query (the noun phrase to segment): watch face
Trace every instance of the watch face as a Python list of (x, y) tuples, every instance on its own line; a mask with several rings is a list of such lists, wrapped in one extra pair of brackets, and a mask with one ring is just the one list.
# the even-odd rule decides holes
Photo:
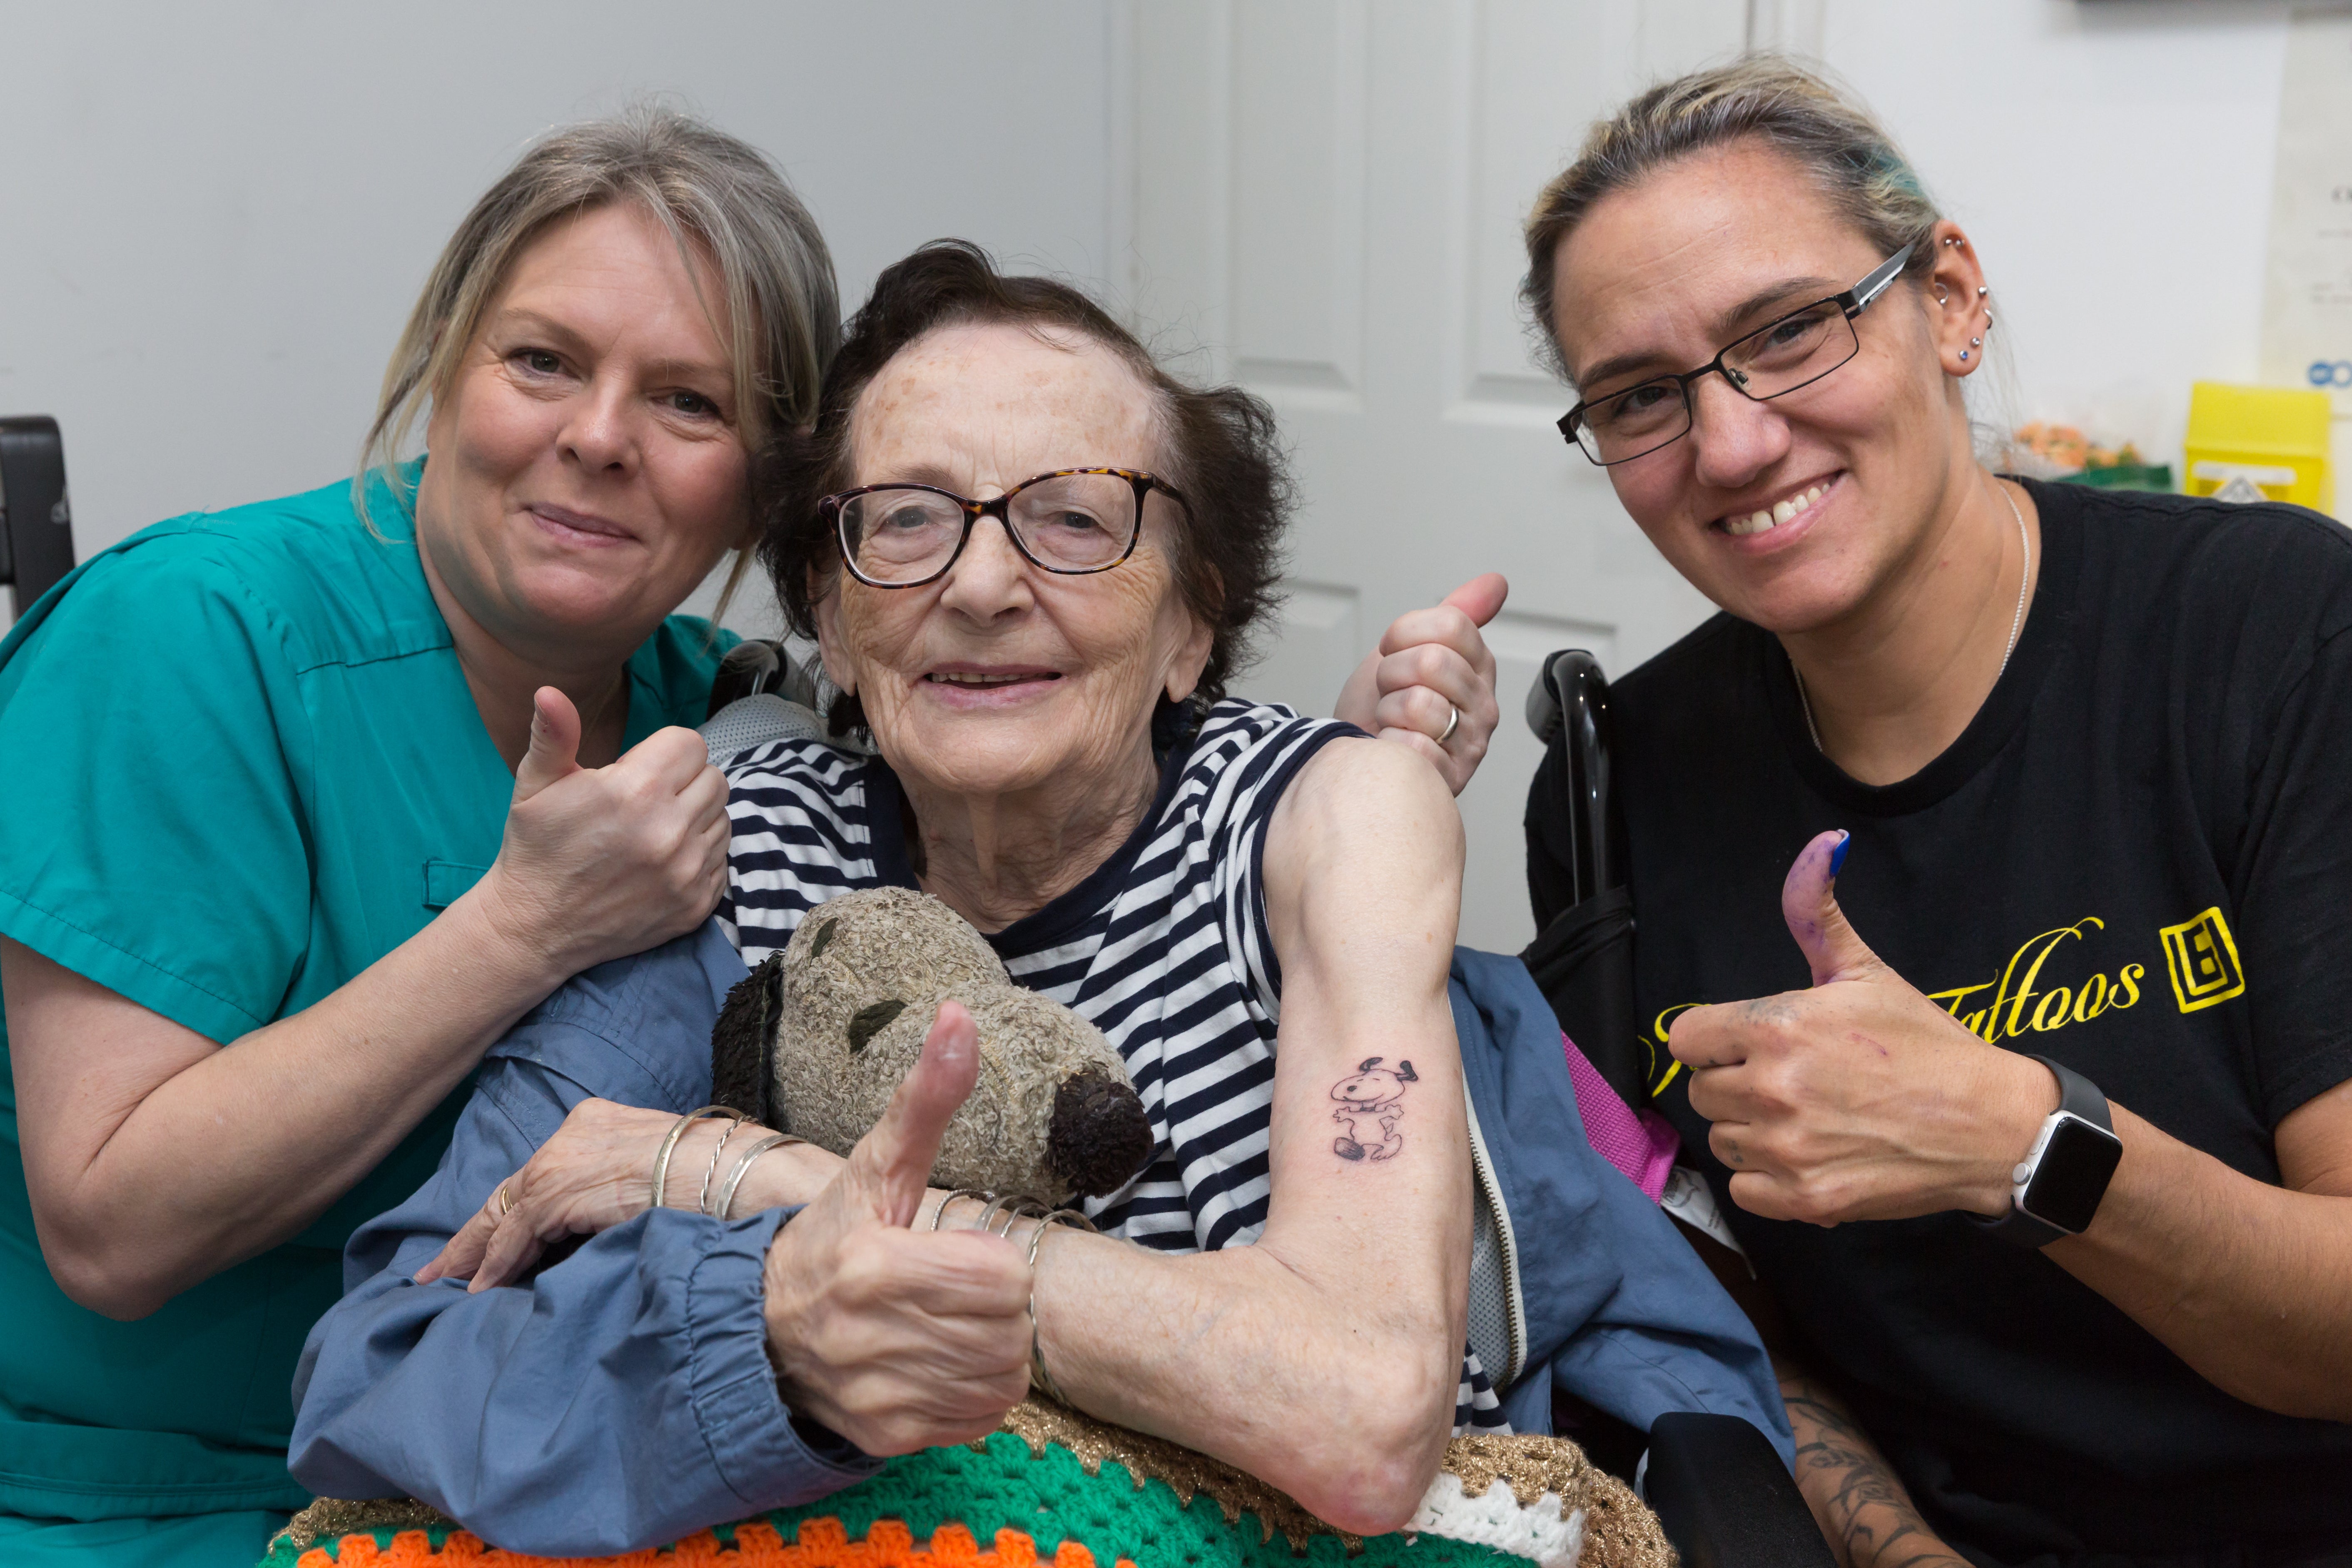
[(2057, 1120), (2021, 1206), (2031, 1215), (2074, 1235), (2087, 1229), (2122, 1155), (2120, 1140), (2084, 1120), (2069, 1115)]

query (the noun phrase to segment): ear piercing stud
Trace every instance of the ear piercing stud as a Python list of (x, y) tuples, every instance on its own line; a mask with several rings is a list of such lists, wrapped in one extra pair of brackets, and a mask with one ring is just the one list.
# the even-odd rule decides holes
[[(1958, 357), (1960, 362), (1967, 363), (1971, 359), (1971, 350), (1980, 347), (1983, 341), (1979, 335), (1970, 338), (1971, 349), (1961, 351)], [(1989, 295), (1989, 287), (1980, 285), (1976, 288), (1977, 298), (1981, 300)], [(1986, 330), (1990, 331), (1995, 322), (1990, 310), (1985, 310)], [(1956, 246), (1961, 242), (1957, 237), (1946, 237), (1941, 243), (1946, 246)], [(1948, 304), (1948, 295), (1939, 289), (1938, 295), (1938, 304)]]

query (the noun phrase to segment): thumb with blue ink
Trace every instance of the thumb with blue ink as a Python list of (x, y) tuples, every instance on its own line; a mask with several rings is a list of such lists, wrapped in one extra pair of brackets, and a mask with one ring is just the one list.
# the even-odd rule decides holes
[(1813, 986), (1837, 982), (1888, 977), (1889, 972), (1845, 918), (1835, 895), (1835, 881), (1844, 864), (1853, 840), (1845, 830), (1831, 830), (1816, 836), (1799, 854), (1785, 879), (1782, 892), (1783, 915), (1790, 932), (1810, 964)]

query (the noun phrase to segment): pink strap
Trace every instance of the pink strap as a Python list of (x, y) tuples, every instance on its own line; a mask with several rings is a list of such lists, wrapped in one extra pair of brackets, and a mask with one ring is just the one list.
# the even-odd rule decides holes
[(1585, 1131), (1591, 1144), (1655, 1202), (1660, 1196), (1679, 1149), (1679, 1135), (1663, 1117), (1646, 1108), (1637, 1111), (1623, 1101), (1564, 1032), (1560, 1037)]

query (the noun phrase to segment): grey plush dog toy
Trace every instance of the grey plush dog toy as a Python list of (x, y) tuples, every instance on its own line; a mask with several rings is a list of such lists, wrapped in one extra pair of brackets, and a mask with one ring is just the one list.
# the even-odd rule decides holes
[(932, 1178), (937, 1185), (1030, 1194), (1055, 1204), (1116, 1192), (1146, 1163), (1153, 1145), (1150, 1124), (1120, 1058), (1097, 1029), (1066, 1006), (1017, 986), (980, 934), (938, 900), (907, 889), (883, 888), (845, 895), (807, 913), (783, 951), (769, 958), (730, 993), (712, 1034), (714, 1099), (766, 1124), (845, 1156), (877, 1120), (917, 1058), (940, 1001), (952, 997), (969, 1008), (979, 1028), (980, 1072), (976, 1088), (948, 1126)]

